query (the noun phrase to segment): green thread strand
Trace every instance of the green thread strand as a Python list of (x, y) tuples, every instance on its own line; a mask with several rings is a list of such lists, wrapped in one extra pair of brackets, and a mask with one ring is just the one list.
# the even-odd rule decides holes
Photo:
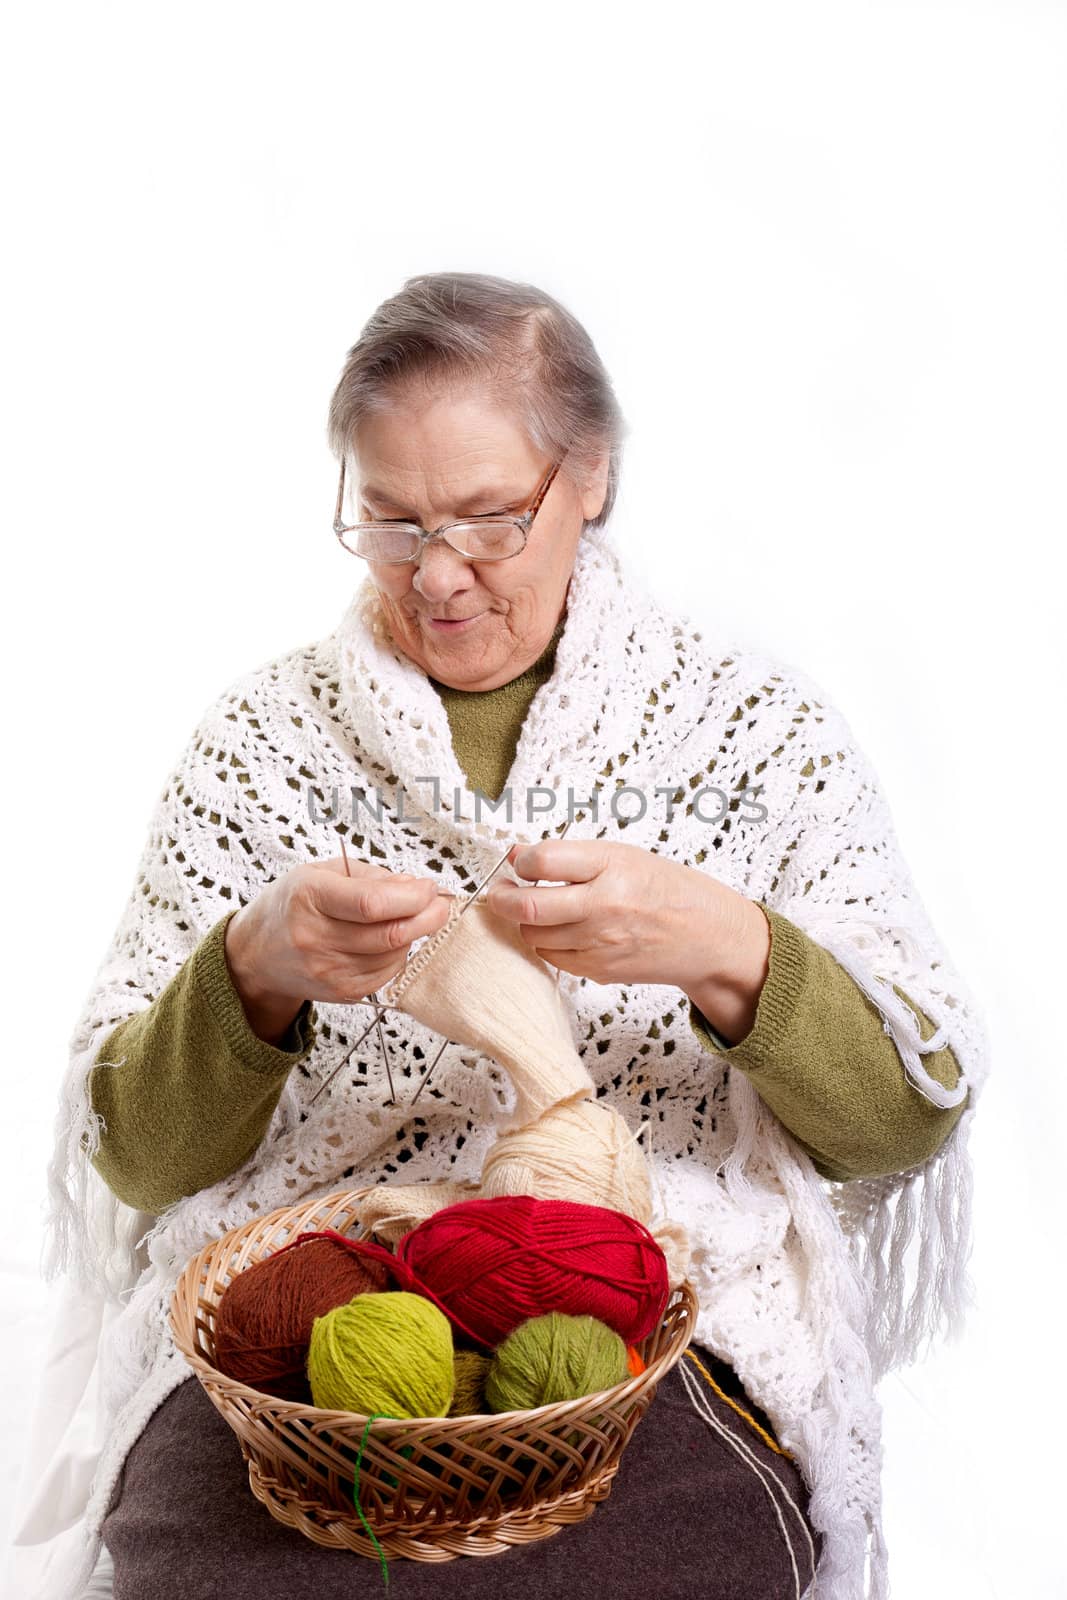
[(379, 1419), (394, 1420), (371, 1414), (367, 1420), (356, 1461), (353, 1491), (355, 1508), (379, 1556), (386, 1591), (389, 1585), (389, 1574), (387, 1562), (379, 1542), (364, 1513), (359, 1500), (358, 1489), (360, 1470), (366, 1442), (373, 1421)]

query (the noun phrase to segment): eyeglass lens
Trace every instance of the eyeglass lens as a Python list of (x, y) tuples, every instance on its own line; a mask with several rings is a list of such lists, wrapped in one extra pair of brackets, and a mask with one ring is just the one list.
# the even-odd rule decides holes
[[(480, 523), (459, 523), (451, 527), (441, 536), (457, 553), (478, 560), (498, 560), (519, 553), (525, 542), (522, 530), (512, 521), (503, 520)], [(380, 523), (361, 523), (347, 531), (342, 539), (347, 549), (366, 559), (385, 563), (411, 561), (417, 558), (423, 542), (414, 528)]]

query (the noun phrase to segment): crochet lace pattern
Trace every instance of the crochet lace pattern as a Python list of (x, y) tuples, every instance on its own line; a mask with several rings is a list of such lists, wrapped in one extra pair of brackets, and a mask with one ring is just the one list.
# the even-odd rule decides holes
[[(516, 1096), (498, 1061), (461, 1046), (449, 1046), (415, 1108), (407, 1101), (440, 1040), (413, 1017), (394, 1010), (384, 1020), (400, 1105), (391, 1105), (375, 1029), (314, 1107), (310, 1097), (367, 1026), (367, 1008), (320, 1004), (312, 1054), (292, 1072), (265, 1139), (238, 1170), (153, 1219), (128, 1210), (110, 1194), (87, 1158), (99, 1137), (88, 1098), (88, 1072), (110, 1030), (158, 996), (216, 921), (295, 865), (338, 854), (337, 829), (364, 859), (435, 877), (446, 891), (467, 895), (513, 841), (548, 838), (567, 822), (567, 791), (580, 801), (568, 838), (622, 839), (703, 870), (781, 912), (838, 958), (879, 1008), (913, 1086), (939, 1105), (972, 1096), (944, 1149), (911, 1172), (838, 1184), (825, 1182), (743, 1075), (694, 1039), (684, 995), (659, 985), (606, 985), (564, 973), (558, 986), (580, 1059), (601, 1096), (643, 1135), (661, 1218), (684, 1222), (693, 1245), (691, 1276), (701, 1303), (696, 1338), (732, 1365), (803, 1471), (812, 1491), (811, 1517), (826, 1539), (817, 1582), (821, 1600), (885, 1596), (887, 1561), (881, 1526), (879, 1377), (961, 1323), (969, 1297), (970, 1199), (969, 1130), (988, 1065), (988, 1037), (974, 1000), (931, 926), (901, 854), (877, 776), (820, 686), (792, 666), (675, 614), (647, 596), (616, 555), (609, 531), (588, 530), (579, 544), (553, 675), (531, 702), (508, 782), (517, 805), (512, 821), (485, 811), (480, 820), (452, 748), (445, 707), (422, 671), (392, 646), (367, 579), (333, 632), (244, 674), (206, 710), (158, 798), (129, 900), (75, 1028), (51, 1175), (53, 1265), (124, 1301), (100, 1355), (102, 1392), (113, 1421), (86, 1515), (85, 1572), (92, 1570), (102, 1518), (127, 1450), (164, 1396), (190, 1374), (167, 1331), (168, 1297), (181, 1266), (210, 1239), (257, 1214), (347, 1184), (474, 1179)], [(921, 1057), (948, 1040), (964, 1073), (957, 1093), (924, 1073)], [(912, 1012), (891, 993), (896, 982), (939, 1027), (925, 1045)], [(525, 794), (538, 784), (557, 808), (527, 820)], [(697, 792), (712, 785), (727, 798), (719, 823)], [(353, 787), (370, 801), (351, 817)]]

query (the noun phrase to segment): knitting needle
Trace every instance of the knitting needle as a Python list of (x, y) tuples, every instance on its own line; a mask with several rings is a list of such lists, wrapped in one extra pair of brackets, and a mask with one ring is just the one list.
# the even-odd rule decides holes
[(475, 901), (482, 890), (486, 887), (505, 864), (513, 846), (509, 845), (508, 849), (485, 879), (473, 891), (459, 912), (459, 916), (463, 915)]
[[(481, 892), (506, 863), (512, 847), (511, 845), (489, 874), (473, 891), (459, 911), (457, 919), (465, 914)], [(442, 1042), (435, 1056), (423, 1075), (419, 1085), (410, 1103), (412, 1107), (421, 1094), (449, 1042), (446, 1037)]]
[(341, 1061), (331, 1072), (311, 1098), (308, 1104), (313, 1104), (329, 1085), (337, 1074), (347, 1063), (363, 1041), (373, 1029), (377, 1020), (377, 1017), (372, 1020)]
[[(460, 909), (457, 918), (462, 917), (474, 902), (483, 889), (487, 886), (506, 863), (512, 847), (509, 845), (508, 849), (489, 874), (473, 891)], [(449, 1042), (446, 1037), (442, 1042), (435, 1056), (423, 1075), (419, 1085), (410, 1103), (412, 1107), (421, 1094)]]
[[(481, 892), (492, 880), (505, 864), (514, 846), (510, 844), (508, 849), (486, 878), (476, 887), (467, 900), (459, 913), (461, 917), (470, 907)], [(565, 837), (573, 819), (569, 819), (559, 835), (559, 839)]]
[[(377, 997), (377, 990), (370, 995), (352, 1003), (356, 1005), (368, 1005), (374, 1009), (379, 1019), (387, 1013), (390, 1008), (379, 1001)], [(346, 876), (351, 877), (350, 865), (343, 836), (338, 835), (345, 867)]]
[(409, 1104), (414, 1106), (437, 1064), (450, 1041), (446, 1038), (442, 1042), (432, 1062), (425, 1072), (417, 1089)]
[[(381, 1029), (381, 1018), (390, 1008), (377, 1001), (377, 991), (366, 1001), (357, 1002), (372, 1004), (376, 1007), (376, 1015), (350, 1049), (338, 1064), (330, 1073), (309, 1101), (309, 1105), (315, 1102), (351, 1058), (354, 1053), (376, 1024)], [(385, 1055), (387, 1070), (389, 1070), (389, 1058), (384, 1039), (380, 1031), (379, 1035), (382, 1048)], [(390, 1073), (389, 1078), (392, 1104), (397, 1104)], [(347, 858), (342, 840), (342, 853), (345, 857), (347, 868)], [(449, 1042), (445, 1040), (440, 1050)]]
[[(462, 916), (507, 860), (513, 847), (509, 846), (508, 850), (486, 878), (474, 891), (461, 909), (458, 915)], [(418, 1088), (410, 1103), (412, 1107), (422, 1092), (449, 1042), (446, 1038), (439, 1048), (433, 1060), (423, 1076)], [(559, 836), (564, 837), (570, 826), (573, 819), (569, 819)]]
[[(390, 1068), (388, 1051), (381, 1024), (381, 1018), (389, 1008), (379, 1003), (376, 990), (365, 1003), (371, 1003), (375, 1008), (375, 1016), (339, 1063), (330, 1073), (312, 1096), (308, 1105), (313, 1105), (349, 1060), (374, 1027), (378, 1027), (380, 1044), (385, 1060), (390, 1090), (390, 1103), (397, 1104)], [(343, 836), (339, 836), (346, 875), (351, 877), (350, 867)]]
[[(371, 994), (370, 999), (378, 1008), (375, 1020), (378, 1033), (379, 1043), (385, 1063), (389, 1087), (390, 1099), (388, 1103), (397, 1104), (396, 1094), (391, 1072), (389, 1053), (382, 1024), (382, 1016), (386, 1008), (381, 1006), (378, 1000), (378, 994), (376, 990)], [(346, 876), (351, 877), (351, 872), (343, 835), (339, 835)]]

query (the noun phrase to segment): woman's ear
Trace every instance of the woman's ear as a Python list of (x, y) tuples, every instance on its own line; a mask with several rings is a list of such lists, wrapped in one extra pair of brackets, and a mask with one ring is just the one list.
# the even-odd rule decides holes
[(584, 522), (591, 521), (600, 514), (606, 498), (610, 460), (610, 453), (605, 450), (595, 461), (579, 498)]

